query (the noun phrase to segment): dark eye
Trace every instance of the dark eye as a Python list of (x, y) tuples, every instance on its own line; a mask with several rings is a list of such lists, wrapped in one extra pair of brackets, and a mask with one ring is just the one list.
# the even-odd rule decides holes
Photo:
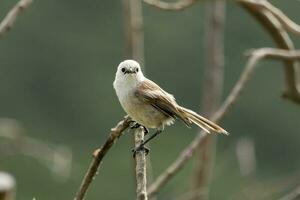
[(125, 68), (122, 68), (121, 71), (124, 72), (125, 72)]
[(135, 68), (137, 69), (134, 71), (138, 72), (139, 70), (139, 68)]

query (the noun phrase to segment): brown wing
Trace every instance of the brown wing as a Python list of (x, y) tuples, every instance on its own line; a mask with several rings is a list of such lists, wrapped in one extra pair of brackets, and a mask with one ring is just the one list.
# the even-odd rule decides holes
[(174, 97), (173, 96), (162, 89), (156, 84), (152, 81), (148, 79), (145, 80), (139, 84), (135, 93), (136, 97), (140, 99), (142, 101), (151, 105), (158, 110), (168, 117), (177, 118), (177, 117), (183, 121), (187, 126), (190, 126), (191, 122), (188, 118), (182, 116), (180, 112), (179, 112), (177, 108), (177, 104)]

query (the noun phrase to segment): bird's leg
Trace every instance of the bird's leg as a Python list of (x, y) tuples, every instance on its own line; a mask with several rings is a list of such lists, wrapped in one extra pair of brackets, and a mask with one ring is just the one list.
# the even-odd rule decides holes
[(144, 133), (146, 136), (149, 132), (149, 130), (144, 126), (142, 126), (144, 131)]
[(130, 129), (135, 129), (140, 127), (141, 125), (142, 127), (144, 131), (144, 133), (145, 135), (149, 133), (149, 130), (144, 126), (143, 126), (136, 122), (132, 121), (133, 124), (130, 126)]
[(157, 131), (144, 141), (137, 147), (132, 150), (133, 152), (133, 154), (134, 158), (137, 151), (145, 150), (147, 156), (148, 152), (149, 154), (149, 149), (145, 147), (144, 147), (146, 143), (147, 143), (162, 132), (162, 130), (157, 130)]

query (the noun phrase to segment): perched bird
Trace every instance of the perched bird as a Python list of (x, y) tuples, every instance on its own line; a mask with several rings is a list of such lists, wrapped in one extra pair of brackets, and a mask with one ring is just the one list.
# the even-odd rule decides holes
[(208, 133), (212, 132), (219, 133), (228, 134), (227, 131), (209, 120), (199, 115), (195, 112), (191, 110), (178, 105), (175, 100), (174, 96), (165, 91), (155, 83), (144, 76), (141, 70), (139, 63), (133, 60), (125, 60), (119, 64), (113, 85), (119, 100), (124, 110), (135, 122), (144, 127), (156, 129), (156, 132), (147, 139), (136, 148), (135, 147), (134, 152), (144, 149), (144, 145), (164, 130), (164, 126), (173, 124), (174, 120), (177, 118), (181, 120), (189, 127), (193, 123), (201, 128)]

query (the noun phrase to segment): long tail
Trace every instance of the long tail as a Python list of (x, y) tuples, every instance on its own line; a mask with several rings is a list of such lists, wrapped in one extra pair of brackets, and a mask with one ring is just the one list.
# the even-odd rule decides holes
[(216, 124), (209, 120), (197, 114), (197, 113), (193, 111), (180, 106), (178, 106), (178, 110), (184, 117), (182, 118), (187, 118), (194, 123), (199, 127), (201, 128), (208, 133), (214, 132), (219, 133), (225, 134), (228, 135), (228, 132)]

